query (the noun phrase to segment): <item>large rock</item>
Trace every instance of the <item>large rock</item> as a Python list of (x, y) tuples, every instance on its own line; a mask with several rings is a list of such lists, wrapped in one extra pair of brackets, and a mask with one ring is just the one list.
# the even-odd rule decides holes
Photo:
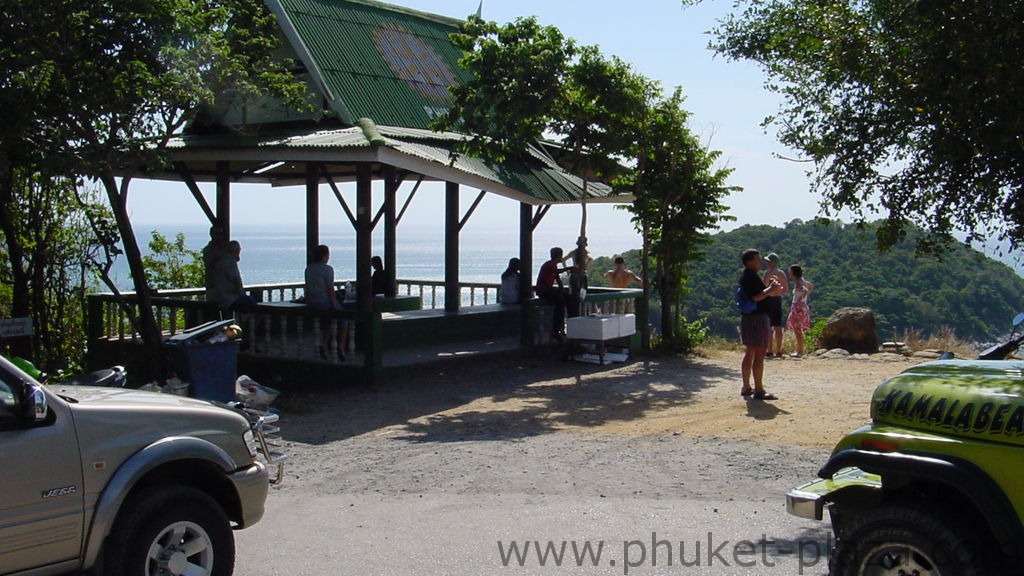
[(879, 345), (874, 314), (870, 309), (862, 308), (840, 308), (834, 312), (827, 322), (819, 339), (819, 346), (829, 349), (841, 348), (853, 353), (877, 353)]

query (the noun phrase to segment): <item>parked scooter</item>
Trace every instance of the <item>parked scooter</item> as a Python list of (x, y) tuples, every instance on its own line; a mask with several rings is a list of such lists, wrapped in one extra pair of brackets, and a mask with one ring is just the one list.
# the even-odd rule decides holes
[[(1012, 324), (1012, 329), (1007, 341), (992, 346), (983, 351), (978, 355), (978, 359), (983, 360), (1004, 360), (1016, 352), (1024, 341), (1024, 333), (1017, 335), (1018, 331), (1024, 323), (1024, 313), (1018, 313), (1014, 318)], [(944, 352), (939, 359), (953, 359), (955, 355), (951, 352)]]
[(1024, 313), (1019, 313), (1014, 317), (1012, 330), (1009, 339), (1004, 343), (995, 345), (980, 353), (978, 358), (984, 360), (1004, 360), (1016, 351), (1024, 341), (1024, 334), (1016, 335), (1018, 330), (1024, 322)]
[(24, 372), (44, 384), (53, 384), (58, 383), (64, 385), (110, 387), (123, 388), (127, 382), (127, 371), (123, 366), (117, 365), (104, 369), (88, 373), (76, 375), (66, 380), (57, 380), (35, 367), (33, 363), (23, 358), (14, 357), (9, 359)]

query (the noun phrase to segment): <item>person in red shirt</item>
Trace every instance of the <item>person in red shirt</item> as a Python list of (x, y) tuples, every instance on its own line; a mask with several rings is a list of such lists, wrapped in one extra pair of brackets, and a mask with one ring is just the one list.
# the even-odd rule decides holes
[(578, 304), (573, 296), (566, 292), (559, 274), (569, 269), (559, 267), (564, 261), (562, 248), (555, 247), (550, 250), (550, 259), (541, 266), (537, 279), (535, 290), (538, 298), (555, 307), (551, 337), (556, 340), (563, 340), (565, 336), (565, 319), (567, 306), (570, 310), (578, 310)]

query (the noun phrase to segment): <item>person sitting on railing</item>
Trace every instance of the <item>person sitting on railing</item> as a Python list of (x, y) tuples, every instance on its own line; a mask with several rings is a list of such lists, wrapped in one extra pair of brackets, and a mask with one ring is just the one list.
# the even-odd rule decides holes
[(212, 225), (209, 231), (210, 240), (206, 246), (202, 249), (202, 255), (204, 267), (204, 280), (207, 300), (212, 301), (216, 300), (214, 293), (215, 289), (214, 280), (216, 265), (220, 258), (227, 253), (227, 245), (228, 243), (224, 227), (220, 225)]
[[(312, 261), (305, 270), (305, 304), (315, 310), (337, 310), (341, 309), (334, 286), (334, 270), (328, 263), (330, 256), (329, 248), (325, 245), (319, 245), (312, 250)], [(331, 324), (321, 322), (321, 339), (318, 345), (318, 353), (321, 358), (327, 359), (327, 351), (330, 347), (332, 337), (331, 330), (325, 328)], [(339, 328), (340, 332), (336, 352), (339, 360), (345, 360), (345, 350), (348, 334), (348, 322), (341, 319)]]
[(521, 300), (520, 292), (521, 272), (520, 260), (517, 258), (511, 258), (506, 269), (501, 275), (501, 284), (499, 296), (499, 303), (504, 304), (519, 304)]
[(214, 263), (211, 275), (212, 291), (212, 299), (223, 312), (249, 312), (257, 310), (257, 300), (245, 293), (238, 265), (241, 250), (240, 243), (236, 241), (229, 241), (227, 245), (227, 250)]
[(371, 264), (373, 271), (371, 279), (371, 283), (374, 296), (382, 296), (390, 298), (396, 296), (396, 291), (395, 287), (388, 279), (388, 275), (383, 265), (382, 259), (378, 256), (373, 256), (371, 260)]
[(563, 251), (560, 247), (555, 247), (550, 250), (551, 259), (542, 265), (539, 272), (535, 289), (537, 296), (545, 302), (554, 306), (554, 315), (551, 335), (554, 340), (565, 340), (565, 317), (567, 308), (574, 316), (578, 313), (579, 307), (578, 300), (570, 293), (565, 290), (559, 273), (569, 270), (558, 266), (564, 262)]
[[(238, 315), (240, 322), (251, 317), (247, 314), (258, 310), (258, 302), (244, 291), (244, 287), (238, 266), (240, 259), (241, 248), (239, 242), (232, 240), (226, 244), (226, 251), (214, 264), (210, 276), (213, 300), (222, 311), (230, 315)], [(249, 348), (252, 335), (244, 331), (240, 349), (245, 350)]]

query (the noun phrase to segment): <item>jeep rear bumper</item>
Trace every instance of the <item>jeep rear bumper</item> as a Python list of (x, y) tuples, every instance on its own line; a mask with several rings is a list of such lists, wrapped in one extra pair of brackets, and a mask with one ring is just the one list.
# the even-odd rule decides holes
[(269, 474), (265, 464), (255, 460), (251, 465), (240, 469), (228, 476), (234, 486), (239, 498), (240, 518), (236, 529), (246, 528), (258, 522), (263, 516), (265, 509), (265, 504), (269, 488)]

